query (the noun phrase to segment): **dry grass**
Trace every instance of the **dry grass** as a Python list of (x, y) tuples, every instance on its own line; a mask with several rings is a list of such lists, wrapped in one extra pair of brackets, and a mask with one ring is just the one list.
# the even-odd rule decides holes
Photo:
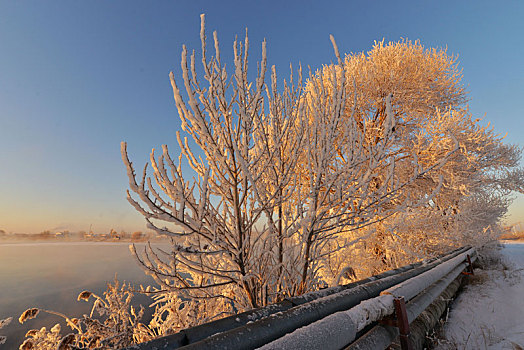
[[(10, 318), (4, 319), (0, 319), (0, 329), (1, 329), (9, 324), (12, 320), (11, 316)], [(4, 336), (0, 336), (0, 345), (4, 344), (7, 338)]]

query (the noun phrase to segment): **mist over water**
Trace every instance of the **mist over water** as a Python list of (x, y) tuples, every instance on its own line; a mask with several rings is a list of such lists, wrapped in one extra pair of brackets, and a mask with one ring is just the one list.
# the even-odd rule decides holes
[[(108, 282), (113, 282), (116, 274), (120, 282), (126, 281), (138, 286), (154, 284), (153, 280), (143, 272), (129, 251), (129, 243), (84, 242), (44, 243), (0, 243), (0, 319), (13, 317), (12, 323), (0, 330), (0, 335), (7, 335), (7, 342), (0, 349), (16, 349), (22, 343), (26, 332), (31, 329), (39, 329), (44, 326), (48, 329), (61, 320), (59, 317), (40, 312), (36, 319), (26, 321), (22, 326), (18, 321), (19, 315), (28, 308), (33, 307), (61, 312), (71, 317), (78, 317), (91, 311), (92, 302), (77, 301), (78, 294), (85, 289), (102, 296)], [(151, 302), (148, 297), (135, 294), (134, 301), (147, 307)], [(62, 324), (62, 334), (69, 334), (69, 328)], [(138, 243), (137, 250), (145, 245)]]

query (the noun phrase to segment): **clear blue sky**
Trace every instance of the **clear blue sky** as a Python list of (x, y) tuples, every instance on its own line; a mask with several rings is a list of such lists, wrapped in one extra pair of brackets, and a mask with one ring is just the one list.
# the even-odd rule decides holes
[[(473, 113), (493, 123), (500, 133), (508, 132), (507, 142), (523, 145), (524, 77), (524, 1), (244, 1), (69, 1), (1, 1), (0, 9), (0, 229), (13, 232), (39, 232), (43, 230), (88, 230), (91, 223), (96, 232), (108, 231), (112, 226), (118, 230), (144, 230), (144, 221), (125, 200), (127, 178), (120, 158), (119, 143), (126, 140), (134, 163), (141, 169), (150, 150), (166, 143), (176, 152), (175, 133), (180, 127), (168, 77), (170, 70), (178, 74), (181, 44), (199, 50), (199, 14), (206, 13), (208, 33), (218, 31), (224, 58), (229, 57), (235, 33), (243, 36), (245, 26), (249, 28), (252, 64), (259, 58), (261, 39), (267, 38), (269, 63), (286, 73), (290, 62), (309, 65), (314, 69), (334, 60), (328, 34), (334, 34), (341, 52), (369, 51), (374, 40), (396, 41), (401, 38), (420, 39), (425, 47), (448, 47), (448, 52), (457, 53), (472, 100), (470, 106)], [(520, 198), (512, 207), (510, 221), (524, 220), (524, 201)]]

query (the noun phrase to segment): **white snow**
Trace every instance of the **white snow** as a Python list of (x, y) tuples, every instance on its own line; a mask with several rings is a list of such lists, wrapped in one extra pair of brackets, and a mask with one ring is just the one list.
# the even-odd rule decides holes
[(524, 269), (524, 242), (518, 243), (505, 244), (501, 252), (504, 258), (503, 263), (494, 266), (489, 270), (475, 270), (476, 275), (473, 280), (458, 297), (454, 304), (444, 329), (445, 340), (441, 340), (437, 350), (458, 349), (524, 349), (524, 281), (523, 277)]
[(427, 288), (438, 280), (445, 276), (461, 263), (465, 261), (468, 254), (472, 256), (474, 249), (469, 250), (460, 254), (453, 258), (440, 264), (416, 277), (407, 280), (382, 292), (381, 295), (388, 294), (396, 296), (403, 296), (407, 301), (413, 298), (423, 290)]

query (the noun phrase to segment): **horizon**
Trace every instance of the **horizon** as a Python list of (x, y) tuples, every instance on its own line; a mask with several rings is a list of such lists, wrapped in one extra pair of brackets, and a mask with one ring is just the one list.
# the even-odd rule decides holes
[[(249, 29), (251, 68), (256, 71), (262, 39), (267, 38), (269, 66), (275, 65), (282, 78), (288, 73), (290, 63), (316, 69), (335, 60), (329, 37), (333, 33), (342, 54), (370, 51), (374, 41), (419, 40), (425, 48), (444, 47), (459, 57), (459, 67), (463, 69), (463, 84), (469, 92), (471, 114), (492, 124), (498, 134), (507, 134), (506, 142), (523, 147), (524, 122), (518, 111), (524, 110), (523, 97), (524, 69), (521, 63), (524, 47), (519, 44), (524, 28), (521, 18), (524, 13), (524, 3), (510, 0), (502, 5), (486, 1), (424, 3), (406, 2), (355, 2), (330, 4), (303, 1), (248, 3), (233, 1), (188, 3), (158, 2), (152, 7), (136, 1), (98, 2), (94, 3), (58, 1), (51, 3), (0, 3), (0, 10), (4, 15), (4, 21), (0, 22), (0, 39), (7, 54), (0, 57), (0, 129), (0, 161), (7, 170), (0, 173), (0, 231), (32, 234), (44, 231), (88, 231), (91, 224), (96, 232), (147, 230), (144, 218), (126, 201), (127, 175), (120, 157), (120, 141), (127, 141), (132, 162), (140, 169), (147, 160), (150, 150), (166, 143), (178, 154), (175, 133), (181, 130), (168, 76), (170, 71), (180, 77), (180, 53), (183, 43), (190, 49), (199, 50), (200, 13), (206, 13), (208, 47), (212, 47), (212, 32), (217, 30), (225, 62), (229, 63), (234, 35), (243, 36), (245, 27)], [(524, 196), (515, 194), (516, 200), (509, 208), (507, 224), (521, 224), (524, 220)]]

